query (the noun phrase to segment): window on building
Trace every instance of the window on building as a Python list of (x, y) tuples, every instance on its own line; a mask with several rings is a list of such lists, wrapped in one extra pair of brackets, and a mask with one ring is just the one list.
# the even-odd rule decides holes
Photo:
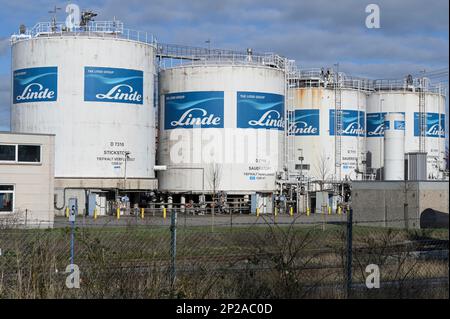
[(14, 206), (14, 186), (12, 185), (0, 185), (0, 213), (4, 213), (13, 212)]
[(16, 161), (16, 145), (10, 145), (0, 144), (0, 161)]
[(41, 149), (40, 145), (18, 145), (18, 160), (19, 162), (40, 163), (41, 161)]

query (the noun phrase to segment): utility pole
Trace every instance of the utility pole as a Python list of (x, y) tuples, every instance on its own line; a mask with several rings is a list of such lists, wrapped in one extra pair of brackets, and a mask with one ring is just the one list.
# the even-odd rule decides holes
[(212, 54), (211, 53), (211, 40), (209, 39), (204, 42), (208, 44), (208, 55)]
[(125, 155), (124, 166), (125, 164), (124, 171), (124, 188), (126, 188), (127, 174), (127, 162), (129, 158), (130, 152), (128, 151), (123, 155)]
[(426, 71), (422, 69), (421, 73), (424, 75), (418, 80), (420, 81), (419, 102), (419, 151), (422, 152), (426, 152), (426, 147), (425, 143), (426, 139), (427, 124), (426, 103), (425, 99), (426, 99), (425, 93), (426, 85), (425, 75)]

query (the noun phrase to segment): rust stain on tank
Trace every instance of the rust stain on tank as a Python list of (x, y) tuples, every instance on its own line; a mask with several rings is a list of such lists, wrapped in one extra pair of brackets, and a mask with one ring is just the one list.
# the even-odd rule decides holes
[(294, 97), (295, 105), (297, 108), (313, 108), (315, 109), (320, 108), (321, 102), (322, 104), (322, 99), (324, 92), (323, 88), (296, 88), (295, 91)]

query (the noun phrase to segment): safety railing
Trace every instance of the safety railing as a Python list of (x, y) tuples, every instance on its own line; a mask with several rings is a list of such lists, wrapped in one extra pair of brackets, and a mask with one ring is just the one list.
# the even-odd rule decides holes
[[(416, 92), (422, 90), (426, 92), (447, 95), (447, 87), (438, 83), (434, 83), (426, 78), (423, 81), (421, 78), (399, 79), (372, 79), (350, 76), (344, 73), (340, 72), (338, 77), (339, 79), (339, 87), (346, 89), (356, 89), (364, 91), (401, 91)], [(298, 70), (293, 84), (297, 87), (335, 87), (333, 70), (327, 70), (316, 68), (311, 69), (304, 69)]]
[(166, 59), (162, 59), (160, 65), (161, 69), (168, 69), (181, 66), (199, 66), (222, 65), (254, 65), (265, 66), (283, 70), (285, 66), (285, 59), (275, 54), (270, 53), (262, 55), (256, 55), (217, 50), (211, 50), (211, 52), (203, 54), (205, 51), (199, 51), (200, 55), (193, 52), (186, 52), (190, 54), (184, 55), (179, 52), (174, 54), (173, 58), (168, 54), (170, 51), (165, 54)]
[(154, 37), (146, 32), (124, 28), (124, 24), (119, 21), (92, 21), (85, 25), (73, 28), (68, 28), (65, 23), (57, 22), (42, 22), (38, 23), (32, 28), (11, 36), (11, 41), (14, 42), (39, 37), (70, 36), (76, 36), (111, 37), (151, 44), (156, 42)]

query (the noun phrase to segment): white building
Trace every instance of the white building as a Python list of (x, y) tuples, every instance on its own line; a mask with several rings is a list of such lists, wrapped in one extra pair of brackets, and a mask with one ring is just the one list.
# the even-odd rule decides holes
[(16, 223), (20, 225), (34, 227), (52, 227), (54, 218), (54, 210), (53, 206), (54, 196), (54, 135), (12, 133), (6, 132), (0, 132), (0, 225), (7, 223)]

